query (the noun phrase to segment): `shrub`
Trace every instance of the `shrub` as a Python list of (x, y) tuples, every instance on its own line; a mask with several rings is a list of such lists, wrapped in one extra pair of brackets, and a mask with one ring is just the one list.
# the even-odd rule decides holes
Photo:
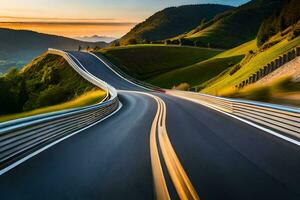
[(55, 67), (49, 68), (51, 67), (47, 68), (46, 68), (43, 75), (42, 80), (42, 82), (46, 84), (47, 85), (60, 83), (59, 82), (60, 79), (58, 69)]
[(41, 92), (36, 102), (38, 107), (41, 107), (53, 105), (63, 102), (67, 101), (69, 96), (71, 95), (69, 91), (64, 88), (64, 87), (56, 85), (50, 85), (48, 89)]
[(191, 86), (187, 83), (181, 83), (173, 87), (173, 89), (182, 90), (183, 91), (187, 91), (190, 87)]
[(194, 46), (194, 42), (188, 39), (182, 38), (180, 39), (179, 40), (180, 45), (185, 46)]
[(131, 39), (127, 40), (126, 45), (132, 45), (137, 44), (137, 40), (133, 38), (129, 38)]
[(241, 69), (241, 65), (240, 64), (236, 64), (238, 65), (234, 65), (236, 66), (231, 70), (229, 74), (231, 75), (229, 76), (231, 76), (237, 72), (237, 71)]
[(171, 40), (165, 40), (165, 43), (166, 45), (171, 44)]
[(180, 44), (180, 40), (176, 39), (174, 40), (173, 41), (172, 39), (171, 44), (178, 45)]

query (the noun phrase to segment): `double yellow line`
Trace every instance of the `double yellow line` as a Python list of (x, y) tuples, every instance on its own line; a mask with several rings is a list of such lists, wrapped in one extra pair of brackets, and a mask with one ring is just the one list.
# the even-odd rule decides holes
[(159, 155), (158, 144), (161, 150), (164, 162), (167, 168), (170, 177), (178, 195), (181, 200), (198, 200), (200, 199), (197, 193), (188, 177), (177, 156), (175, 152), (169, 139), (166, 127), (166, 107), (165, 103), (162, 99), (157, 96), (147, 93), (135, 91), (121, 91), (124, 92), (135, 93), (145, 95), (150, 97), (154, 99), (157, 103), (157, 111), (152, 124), (150, 134), (150, 151), (152, 170), (154, 183), (155, 195), (157, 200), (169, 200), (171, 199), (165, 179), (161, 163), (161, 160)]
[(156, 115), (152, 124), (150, 138), (150, 144), (151, 160), (154, 183), (155, 189), (156, 199), (163, 200), (167, 200), (171, 199), (168, 190), (165, 180), (160, 160), (157, 144), (157, 137), (158, 135), (159, 144), (163, 157), (165, 163), (169, 174), (179, 197), (183, 200), (196, 200), (200, 199), (197, 193), (188, 177), (181, 164), (173, 148), (168, 136), (166, 126), (166, 107), (165, 103), (162, 99), (158, 97), (153, 95), (147, 94), (156, 100), (158, 106)]

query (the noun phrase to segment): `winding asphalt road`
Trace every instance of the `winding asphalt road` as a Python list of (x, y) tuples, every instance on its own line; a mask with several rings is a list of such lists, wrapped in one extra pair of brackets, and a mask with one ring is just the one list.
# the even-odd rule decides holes
[(55, 145), (0, 176), (0, 200), (41, 199), (135, 199), (205, 199), (210, 200), (233, 199), (246, 200), (261, 199), (300, 200), (300, 147), (295, 145), (235, 119), (196, 103), (162, 93), (148, 91), (119, 77), (102, 61), (90, 54), (82, 52), (69, 52), (73, 60), (90, 73), (118, 89), (120, 101), (123, 106), (116, 114), (92, 127), (85, 130)]

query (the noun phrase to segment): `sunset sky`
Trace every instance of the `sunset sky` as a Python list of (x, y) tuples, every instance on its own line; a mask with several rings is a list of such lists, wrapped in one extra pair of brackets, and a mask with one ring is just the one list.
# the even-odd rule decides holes
[(19, 29), (26, 29), (46, 33), (61, 35), (71, 37), (98, 35), (103, 35), (107, 36), (120, 37), (127, 32), (137, 23), (144, 20), (155, 12), (166, 7), (189, 4), (212, 3), (217, 3), (237, 6), (248, 1), (246, 0), (113, 0), (109, 1), (105, 0), (34, 0), (0, 0), (0, 27)]

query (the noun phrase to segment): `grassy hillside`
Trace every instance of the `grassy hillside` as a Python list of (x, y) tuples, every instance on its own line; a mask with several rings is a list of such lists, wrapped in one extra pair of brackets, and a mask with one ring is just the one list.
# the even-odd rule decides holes
[(122, 70), (126, 73), (136, 78), (143, 80), (148, 79), (152, 77), (158, 76), (160, 74), (168, 72), (168, 71), (184, 67), (210, 58), (220, 53), (222, 51), (211, 49), (188, 47), (173, 46), (157, 45), (133, 45), (123, 47), (103, 49), (99, 52), (101, 53)]
[(123, 44), (127, 44), (130, 39), (134, 38), (139, 42), (143, 42), (144, 40), (153, 41), (166, 39), (186, 32), (191, 30), (196, 27), (204, 20), (209, 20), (213, 18), (216, 14), (221, 13), (233, 7), (223, 5), (207, 4), (202, 5), (190, 5), (175, 7), (170, 7), (156, 13), (147, 19), (143, 22), (135, 26), (131, 31), (121, 38), (120, 43)]
[(190, 87), (197, 86), (201, 85), (214, 78), (218, 77), (223, 72), (229, 69), (236, 64), (240, 62), (243, 58), (253, 46), (257, 46), (255, 42), (249, 42), (241, 46), (221, 53), (217, 55), (206, 60), (200, 61), (196, 63), (191, 64), (181, 68), (177, 69), (158, 75), (147, 80), (149, 82), (156, 85), (166, 88), (170, 88), (181, 83), (188, 83)]
[(40, 114), (54, 112), (56, 111), (69, 109), (86, 106), (98, 103), (99, 102), (106, 97), (106, 92), (102, 90), (94, 90), (85, 93), (67, 102), (51, 106), (48, 106), (40, 108), (30, 111), (18, 113), (16, 114), (0, 115), (0, 122), (8, 121), (10, 120), (27, 117)]
[(275, 59), (279, 56), (283, 54), (293, 48), (300, 45), (300, 37), (295, 38), (291, 40), (288, 35), (280, 36), (280, 32), (279, 34), (273, 37), (273, 40), (269, 43), (274, 43), (272, 41), (276, 41), (275, 45), (273, 45), (267, 49), (261, 48), (260, 49), (256, 47), (255, 49), (251, 48), (253, 52), (248, 54), (241, 63), (241, 67), (235, 74), (231, 75), (227, 72), (222, 75), (222, 76), (217, 78), (205, 86), (207, 87), (200, 92), (203, 92), (218, 95), (222, 94), (228, 90), (233, 90), (235, 85), (246, 79), (250, 75), (257, 71), (263, 66)]
[(31, 31), (17, 30), (8, 29), (0, 28), (0, 42), (1, 46), (0, 51), (0, 73), (6, 72), (8, 68), (12, 67), (16, 67), (20, 68), (29, 62), (34, 58), (46, 51), (49, 48), (56, 48), (70, 50), (77, 50), (79, 46), (86, 47), (88, 46), (93, 47), (97, 46), (102, 47), (106, 46), (107, 44), (102, 42), (96, 43), (84, 42), (64, 37), (57, 36), (53, 35), (43, 34)]
[(84, 79), (74, 71), (62, 57), (56, 55), (44, 54), (23, 68), (22, 71), (12, 70), (7, 74), (0, 77), (0, 100), (1, 108), (0, 115), (23, 112), (62, 103), (70, 100), (84, 93), (95, 89), (95, 87)]
[(239, 62), (244, 56), (231, 56), (233, 57), (218, 58), (214, 58), (207, 60), (191, 65), (178, 69), (165, 73), (159, 75), (155, 77), (151, 78), (147, 80), (151, 84), (160, 86), (166, 88), (171, 88), (181, 83), (188, 83), (190, 87), (201, 84), (215, 77), (228, 68)]
[(300, 106), (300, 82), (293, 81), (293, 77), (287, 76), (274, 80), (269, 83), (264, 85), (254, 84), (242, 89), (238, 91), (230, 91), (227, 93), (221, 95), (232, 98), (239, 98), (253, 100), (258, 101), (262, 101), (270, 103), (282, 104), (292, 106)]
[(195, 29), (186, 34), (184, 34), (176, 38), (184, 38), (188, 39), (192, 41), (198, 46), (208, 46), (212, 47), (229, 49), (244, 43), (251, 40), (255, 39), (260, 26), (264, 19), (268, 17), (281, 8), (287, 0), (253, 0), (239, 7), (229, 11), (223, 13), (217, 16), (213, 19), (201, 25)]

